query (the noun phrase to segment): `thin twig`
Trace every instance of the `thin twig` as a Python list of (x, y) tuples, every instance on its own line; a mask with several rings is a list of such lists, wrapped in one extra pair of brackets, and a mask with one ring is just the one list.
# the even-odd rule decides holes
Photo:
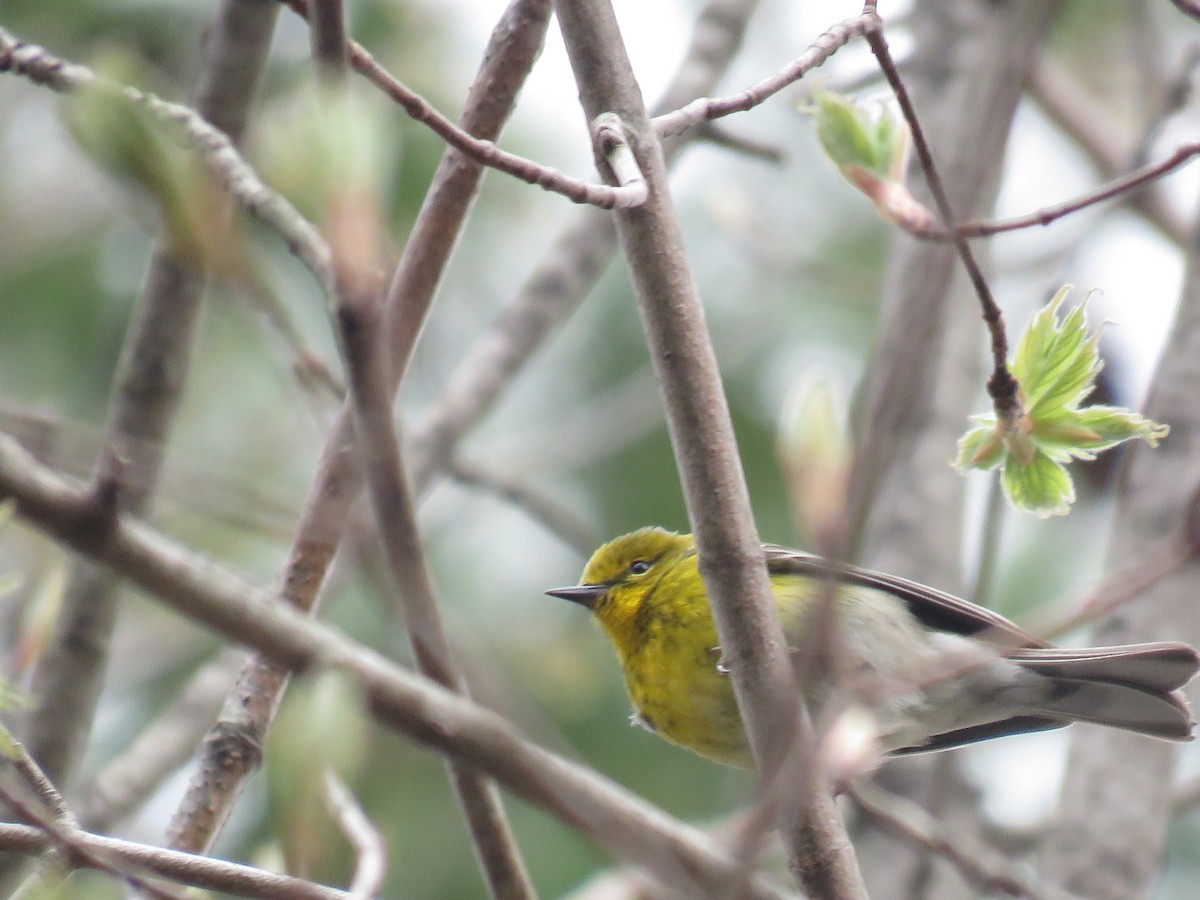
[(355, 851), (355, 868), (348, 891), (358, 900), (370, 900), (380, 894), (386, 874), (387, 864), (387, 845), (382, 835), (369, 819), (347, 786), (332, 771), (326, 771), (324, 775), (325, 797), (327, 806)]
[(964, 840), (963, 836), (946, 830), (937, 820), (916, 803), (887, 791), (867, 779), (852, 783), (847, 792), (861, 810), (903, 838), (925, 848), (950, 862), (972, 884), (981, 890), (1036, 900), (1045, 900), (1065, 896), (1051, 888), (1037, 884), (1019, 867), (985, 846), (975, 846)]
[[(350, 894), (303, 879), (282, 875), (235, 863), (79, 831), (73, 835), (74, 844), (69, 860), (74, 867), (107, 869), (106, 857), (113, 865), (137, 867), (158, 877), (199, 888), (257, 900), (356, 900)], [(55, 839), (40, 827), (0, 822), (0, 851), (39, 856), (55, 846)]]
[(821, 34), (801, 56), (770, 77), (749, 88), (734, 95), (716, 99), (704, 97), (692, 101), (681, 108), (653, 117), (652, 124), (655, 131), (661, 138), (680, 134), (702, 123), (755, 107), (822, 64), (839, 49), (855, 37), (860, 36), (879, 26), (879, 19), (873, 11), (865, 11), (833, 26)]
[[(139, 875), (113, 864), (103, 853), (97, 853), (78, 838), (82, 833), (74, 823), (74, 818), (68, 813), (61, 815), (52, 812), (49, 816), (35, 806), (41, 802), (30, 803), (0, 780), (0, 798), (23, 819), (43, 832), (61, 852), (52, 865), (69, 864), (70, 859), (77, 858), (86, 866), (103, 872), (137, 890), (143, 895), (161, 900), (184, 900), (181, 895), (152, 884)], [(50, 783), (38, 770), (40, 785), (34, 790), (39, 793)], [(27, 882), (30, 886), (46, 876), (43, 870), (32, 875), (33, 881)], [(57, 791), (50, 786), (51, 792), (57, 796)], [(32, 760), (26, 757), (26, 761), (33, 766)]]
[(1068, 201), (1017, 217), (994, 221), (973, 221), (954, 226), (953, 231), (942, 228), (924, 228), (900, 223), (910, 234), (923, 239), (949, 241), (955, 238), (981, 238), (1037, 226), (1046, 226), (1057, 220), (1094, 205), (1143, 188), (1184, 165), (1200, 154), (1200, 143), (1188, 143), (1180, 146), (1168, 157), (1160, 162), (1148, 165)]
[[(347, 43), (351, 67), (366, 77), (406, 111), (412, 119), (428, 127), (444, 141), (465, 156), (483, 166), (504, 172), (525, 182), (562, 195), (576, 203), (591, 205), (604, 209), (620, 209), (638, 205), (638, 191), (578, 180), (554, 169), (501, 149), (492, 140), (479, 138), (440, 113), (427, 101), (390, 74), (369, 52), (356, 42)], [(299, 15), (306, 18), (310, 0), (282, 0)]]
[[(987, 382), (987, 387), (1000, 421), (1010, 428), (1020, 414), (1019, 385), (1007, 367), (1008, 343), (1003, 314), (993, 297), (984, 275), (970, 247), (968, 240), (957, 232), (954, 214), (908, 91), (892, 57), (880, 23), (865, 32), (865, 38), (891, 87), (910, 130), (914, 148), (942, 220), (952, 232), (954, 245), (971, 281), (981, 306), (983, 318), (988, 327), (991, 343), (993, 371)], [(873, 9), (873, 1), (867, 7)]]

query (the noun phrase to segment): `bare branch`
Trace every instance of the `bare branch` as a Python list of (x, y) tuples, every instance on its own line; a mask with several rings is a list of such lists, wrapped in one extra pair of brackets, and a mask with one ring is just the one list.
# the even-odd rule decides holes
[(702, 123), (753, 108), (821, 65), (839, 49), (851, 40), (878, 26), (878, 18), (873, 11), (868, 11), (838, 23), (819, 36), (804, 54), (775, 74), (738, 94), (719, 99), (699, 98), (678, 109), (654, 117), (652, 124), (656, 132), (662, 137), (678, 135)]
[(918, 238), (948, 241), (955, 237), (974, 238), (986, 237), (1036, 226), (1046, 226), (1064, 217), (1089, 207), (1142, 189), (1189, 162), (1200, 153), (1200, 142), (1181, 145), (1167, 158), (1157, 163), (1147, 165), (1071, 200), (1021, 216), (999, 221), (972, 221), (955, 226), (952, 231), (939, 228), (922, 228), (915, 224), (897, 223)]
[[(356, 900), (349, 893), (301, 879), (268, 872), (248, 866), (79, 831), (74, 833), (71, 862), (75, 867), (107, 869), (109, 864), (125, 867), (137, 867), (151, 874), (183, 884), (256, 900)], [(42, 854), (55, 846), (55, 839), (36, 826), (0, 823), (0, 851), (30, 855)]]
[[(423, 673), (450, 690), (467, 695), (466, 683), (452, 657), (419, 535), (415, 504), (407, 487), (398, 441), (393, 427), (388, 367), (382, 352), (383, 331), (379, 326), (378, 292), (371, 279), (356, 277), (356, 272), (339, 279), (343, 298), (337, 310), (339, 333), (350, 376), (355, 428), (376, 521), (417, 664)], [(460, 762), (450, 762), (450, 774), (493, 897), (502, 898), (531, 898), (535, 895), (494, 783)]]
[(866, 32), (865, 37), (895, 95), (910, 130), (914, 146), (928, 185), (942, 219), (951, 230), (953, 243), (974, 287), (991, 340), (993, 370), (987, 384), (998, 418), (1006, 427), (1011, 427), (1020, 412), (1019, 385), (1007, 367), (1008, 343), (1003, 314), (992, 295), (986, 279), (966, 239), (956, 231), (954, 214), (927, 141), (904, 82), (891, 54), (880, 23)]
[[(626, 208), (636, 202), (636, 194), (607, 186), (574, 179), (557, 170), (501, 149), (492, 140), (477, 137), (468, 129), (458, 127), (423, 98), (394, 78), (367, 50), (353, 40), (347, 45), (351, 67), (366, 77), (406, 111), (411, 118), (429, 128), (450, 146), (478, 164), (506, 173), (520, 180), (566, 197), (575, 203), (591, 205), (604, 209)], [(306, 18), (309, 0), (284, 0), (299, 15)]]

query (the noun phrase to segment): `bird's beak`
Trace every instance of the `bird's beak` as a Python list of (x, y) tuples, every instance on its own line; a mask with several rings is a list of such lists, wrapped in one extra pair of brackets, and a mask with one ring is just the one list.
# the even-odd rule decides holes
[(590, 609), (594, 608), (598, 599), (608, 592), (612, 585), (605, 583), (599, 584), (583, 584), (546, 590), (547, 595), (578, 603)]

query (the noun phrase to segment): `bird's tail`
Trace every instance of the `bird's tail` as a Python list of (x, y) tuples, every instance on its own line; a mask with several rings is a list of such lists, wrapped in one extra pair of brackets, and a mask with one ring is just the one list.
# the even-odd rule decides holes
[(1090, 722), (1171, 740), (1191, 740), (1195, 723), (1191, 708), (1179, 689), (1190, 680), (1200, 666), (1196, 651), (1185, 643), (1161, 642), (1132, 645), (1081, 649), (1036, 648), (1018, 651), (1009, 657), (1025, 668), (1050, 680), (1051, 684), (1043, 703), (1029, 712), (1052, 719)]

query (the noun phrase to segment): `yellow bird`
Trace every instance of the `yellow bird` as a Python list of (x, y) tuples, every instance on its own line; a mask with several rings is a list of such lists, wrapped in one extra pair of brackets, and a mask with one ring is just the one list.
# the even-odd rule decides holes
[[(1162, 642), (1088, 649), (1056, 649), (1025, 632), (1002, 616), (956, 597), (904, 579), (851, 567), (842, 567), (837, 596), (839, 678), (804, 687), (809, 706), (819, 707), (835, 696), (869, 698), (883, 751), (905, 753), (944, 749), (999, 736), (1059, 727), (1077, 721), (1096, 723), (1169, 740), (1191, 740), (1194, 723), (1189, 705), (1178, 691), (1200, 667), (1196, 651), (1184, 643)], [(720, 663), (719, 641), (698, 567), (694, 538), (651, 526), (615, 539), (596, 550), (586, 566), (580, 584), (546, 592), (588, 607), (614, 645), (638, 721), (668, 740), (720, 763), (749, 766), (752, 762), (728, 674)], [(810, 615), (817, 610), (827, 566), (820, 558), (778, 546), (764, 546), (771, 586), (789, 646), (802, 649)]]

